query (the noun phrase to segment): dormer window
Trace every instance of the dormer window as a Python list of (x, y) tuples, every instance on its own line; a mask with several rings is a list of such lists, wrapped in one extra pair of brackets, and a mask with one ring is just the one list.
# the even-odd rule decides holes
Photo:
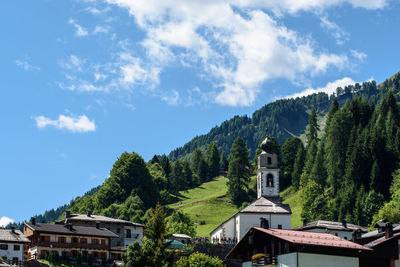
[(267, 173), (266, 186), (269, 187), (274, 187), (274, 180), (273, 182), (274, 177), (270, 172), (268, 175)]

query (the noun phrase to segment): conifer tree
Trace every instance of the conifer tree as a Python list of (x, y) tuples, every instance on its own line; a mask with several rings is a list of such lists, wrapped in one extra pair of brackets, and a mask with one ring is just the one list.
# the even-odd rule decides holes
[(209, 179), (211, 179), (219, 175), (219, 159), (220, 161), (218, 149), (215, 143), (213, 142), (209, 145), (208, 150), (208, 155), (207, 159), (208, 167), (208, 173)]
[[(282, 190), (291, 184), (293, 179), (292, 180), (292, 175), (295, 163), (295, 162), (299, 147), (302, 146), (303, 148), (303, 144), (300, 139), (296, 137), (291, 137), (293, 138), (288, 138), (282, 146), (281, 150), (282, 154), (282, 158), (283, 164), (281, 164), (281, 173), (280, 182), (281, 190)], [(302, 165), (305, 162), (301, 162)], [(299, 177), (302, 174), (300, 173)]]
[(187, 161), (185, 160), (182, 162), (183, 166), (183, 177), (185, 188), (191, 188), (195, 186), (195, 185), (193, 182), (193, 175), (192, 171), (190, 167), (190, 163)]
[(246, 194), (247, 185), (249, 178), (249, 171), (248, 167), (249, 165), (249, 161), (248, 150), (243, 140), (239, 136), (234, 142), (230, 151), (229, 159), (228, 180), (228, 195), (231, 200), (239, 207), (248, 198)]
[(318, 150), (311, 171), (310, 175), (311, 179), (321, 186), (325, 186), (327, 174), (324, 159), (325, 155), (324, 142), (320, 141), (318, 146)]
[(157, 155), (154, 155), (150, 162), (150, 164), (159, 163), (160, 163), (159, 159)]
[[(329, 129), (330, 121), (331, 121), (333, 116), (339, 108), (339, 105), (337, 99), (335, 98), (332, 103), (329, 111), (327, 115), (327, 118), (325, 128), (326, 129)], [(326, 130), (324, 131), (327, 132)]]
[(228, 160), (226, 156), (224, 151), (223, 150), (221, 154), (220, 165), (220, 170), (223, 171), (227, 171), (228, 169)]
[(297, 150), (296, 157), (294, 162), (293, 171), (291, 175), (292, 179), (292, 184), (294, 187), (294, 188), (298, 189), (300, 185), (300, 177), (302, 173), (304, 164), (305, 156), (305, 152), (303, 146), (304, 145), (300, 145)]
[(318, 123), (317, 118), (317, 114), (315, 109), (312, 109), (309, 118), (309, 123), (307, 127), (307, 131), (306, 135), (307, 139), (307, 145), (309, 146), (312, 142), (313, 140), (318, 141), (318, 133), (320, 129)]
[(192, 169), (193, 171), (199, 179), (201, 183), (207, 181), (207, 176), (208, 168), (207, 163), (204, 158), (203, 153), (199, 148), (194, 151), (191, 164), (192, 165)]

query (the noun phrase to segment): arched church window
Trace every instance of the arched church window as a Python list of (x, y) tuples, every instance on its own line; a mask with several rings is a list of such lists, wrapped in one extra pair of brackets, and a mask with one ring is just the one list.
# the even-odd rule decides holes
[(270, 172), (267, 176), (266, 183), (267, 183), (267, 187), (274, 187), (274, 183), (273, 178), (274, 178), (272, 174)]
[(267, 160), (268, 165), (272, 164), (272, 160), (271, 157), (268, 157)]

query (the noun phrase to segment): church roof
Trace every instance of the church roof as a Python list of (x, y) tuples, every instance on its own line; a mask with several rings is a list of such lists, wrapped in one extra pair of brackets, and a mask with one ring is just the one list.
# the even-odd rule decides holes
[(268, 199), (264, 197), (261, 197), (243, 209), (238, 212), (241, 213), (263, 213), (284, 214), (290, 214), (292, 213), (289, 205), (287, 204), (283, 204), (279, 202), (274, 199)]

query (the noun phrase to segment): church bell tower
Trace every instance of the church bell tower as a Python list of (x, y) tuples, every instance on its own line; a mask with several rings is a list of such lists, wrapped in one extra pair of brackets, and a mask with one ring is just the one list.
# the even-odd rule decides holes
[(274, 143), (267, 136), (261, 144), (262, 151), (258, 157), (257, 182), (257, 198), (264, 197), (271, 200), (276, 199), (280, 199), (279, 194), (280, 193), (279, 186), (279, 176), (280, 170), (278, 166), (278, 155), (273, 151)]

